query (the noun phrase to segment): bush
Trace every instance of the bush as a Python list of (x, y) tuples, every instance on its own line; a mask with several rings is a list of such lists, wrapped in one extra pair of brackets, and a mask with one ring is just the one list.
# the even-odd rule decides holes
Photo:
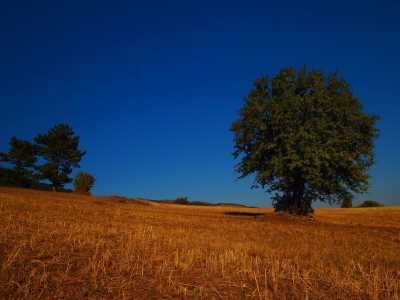
[(83, 172), (79, 172), (74, 180), (74, 188), (75, 192), (80, 193), (86, 194), (90, 194), (90, 190), (91, 190), (95, 182), (95, 177), (87, 173)]
[(376, 201), (371, 200), (367, 200), (363, 202), (357, 207), (383, 207), (384, 205)]

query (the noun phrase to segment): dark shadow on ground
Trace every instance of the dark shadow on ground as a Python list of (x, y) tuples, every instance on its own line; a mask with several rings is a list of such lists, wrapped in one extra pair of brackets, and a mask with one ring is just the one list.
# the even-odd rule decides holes
[(226, 215), (235, 216), (255, 217), (262, 216), (266, 215), (264, 213), (248, 212), (232, 211), (231, 211), (223, 213)]

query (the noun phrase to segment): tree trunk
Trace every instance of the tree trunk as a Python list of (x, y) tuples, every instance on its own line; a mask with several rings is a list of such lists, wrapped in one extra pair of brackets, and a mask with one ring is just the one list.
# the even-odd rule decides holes
[(311, 204), (311, 200), (306, 197), (304, 184), (297, 184), (291, 191), (286, 192), (281, 198), (275, 200), (274, 206), (276, 211), (280, 211), (295, 215), (302, 215), (304, 216), (313, 213), (313, 210)]

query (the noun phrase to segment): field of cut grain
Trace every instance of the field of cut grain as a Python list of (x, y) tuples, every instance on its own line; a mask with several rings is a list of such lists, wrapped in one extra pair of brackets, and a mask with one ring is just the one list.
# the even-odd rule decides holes
[[(252, 209), (229, 207), (202, 207), (161, 204), (138, 201), (126, 203), (117, 198), (80, 196), (69, 194), (0, 188), (0, 299), (174, 299), (178, 298), (217, 299), (400, 299), (400, 208), (344, 209), (317, 209), (315, 223), (274, 215), (270, 209)], [(224, 215), (227, 210), (266, 213), (258, 217)]]

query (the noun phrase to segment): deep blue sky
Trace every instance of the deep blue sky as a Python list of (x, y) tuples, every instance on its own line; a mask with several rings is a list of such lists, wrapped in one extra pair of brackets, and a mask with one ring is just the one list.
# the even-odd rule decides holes
[(228, 128), (235, 119), (253, 80), (264, 74), (273, 74), (283, 67), (308, 65), (328, 72), (337, 71), (352, 84), (354, 93), (360, 97), (366, 111), (380, 115), (379, 127), (382, 133), (376, 143), (376, 164), (371, 170), (372, 179), (370, 193), (357, 199), (371, 198), (393, 204), (400, 204), (399, 176), (400, 170), (399, 150), (400, 146), (400, 86), (399, 82), (400, 58), (400, 1), (273, 1), (157, 1), (9, 1), (0, 5), (0, 91), (1, 113), (0, 150), (6, 150), (9, 138), (13, 135), (28, 139), (60, 122), (68, 122), (81, 137), (81, 147), (88, 151), (81, 164), (82, 169), (97, 176), (95, 194), (117, 194), (155, 198), (169, 198), (186, 195), (195, 200), (240, 202), (252, 205), (270, 206), (268, 196), (261, 190), (250, 190), (251, 180), (237, 181), (233, 169), (235, 162), (232, 157), (233, 137)]

